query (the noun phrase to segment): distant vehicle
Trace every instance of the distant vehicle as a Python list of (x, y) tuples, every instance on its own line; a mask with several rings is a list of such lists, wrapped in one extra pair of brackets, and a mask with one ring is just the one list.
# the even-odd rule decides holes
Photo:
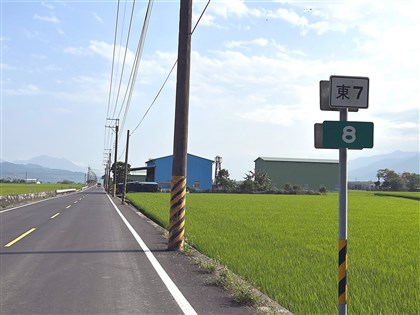
[(97, 187), (101, 187), (102, 186), (101, 183), (97, 183)]
[[(127, 182), (126, 189), (126, 193), (133, 192), (158, 192), (159, 188), (158, 183), (154, 182), (144, 182), (135, 181), (131, 182)], [(122, 194), (123, 190), (123, 185), (124, 184), (120, 183), (117, 186), (117, 192), (118, 194)]]

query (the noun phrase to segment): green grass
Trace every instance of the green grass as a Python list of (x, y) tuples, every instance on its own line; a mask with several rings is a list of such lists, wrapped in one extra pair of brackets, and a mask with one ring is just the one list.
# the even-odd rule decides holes
[[(197, 194), (188, 194), (186, 216), (186, 238), (204, 254), (217, 259), (235, 273), (240, 275), (279, 303), (297, 314), (337, 314), (337, 300), (338, 194), (329, 194), (325, 196)], [(349, 293), (348, 302), (349, 314), (417, 314), (420, 308), (419, 267), (420, 261), (419, 202), (414, 200), (377, 196), (369, 192), (349, 192), (348, 279)], [(129, 199), (161, 225), (168, 227), (169, 207), (169, 194), (127, 194)]]
[(0, 196), (22, 194), (38, 192), (54, 191), (58, 189), (81, 188), (80, 184), (69, 185), (61, 184), (10, 184), (0, 183)]

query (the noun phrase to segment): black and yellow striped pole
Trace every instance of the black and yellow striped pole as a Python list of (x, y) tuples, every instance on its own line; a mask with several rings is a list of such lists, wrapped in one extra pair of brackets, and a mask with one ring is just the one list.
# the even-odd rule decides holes
[(184, 245), (184, 228), (185, 214), (186, 192), (186, 178), (183, 176), (173, 176), (172, 181), (171, 197), (170, 220), (169, 238), (168, 245), (168, 249), (178, 249), (182, 250)]
[(192, 0), (180, 0), (180, 7), (179, 35), (178, 50), (176, 101), (174, 135), (174, 149), (172, 169), (171, 202), (170, 214), (169, 231), (168, 249), (182, 251), (184, 244), (184, 231), (185, 215), (186, 193), (187, 144), (188, 140), (188, 121), (189, 99), (190, 71), (191, 37), (192, 15)]
[(339, 240), (339, 244), (338, 267), (338, 300), (339, 308), (345, 308), (347, 304), (347, 240)]
[[(347, 298), (348, 294), (347, 285), (347, 234), (348, 204), (348, 195), (347, 172), (347, 148), (339, 148), (339, 210), (338, 239), (339, 239), (338, 264), (338, 315), (347, 315)], [(340, 121), (347, 121), (348, 112), (347, 109), (340, 109)]]

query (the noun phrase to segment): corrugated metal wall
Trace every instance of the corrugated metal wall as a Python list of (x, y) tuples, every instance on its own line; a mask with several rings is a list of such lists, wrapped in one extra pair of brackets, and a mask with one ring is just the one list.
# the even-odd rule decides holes
[(331, 163), (310, 161), (306, 162), (302, 161), (275, 161), (265, 160), (258, 158), (255, 162), (255, 169), (266, 171), (275, 187), (282, 189), (286, 183), (302, 185), (305, 189), (315, 190), (319, 190), (322, 186), (326, 187), (328, 191), (338, 191), (339, 175), (339, 163)]
[[(187, 187), (194, 187), (200, 190), (211, 190), (212, 186), (212, 167), (213, 161), (208, 159), (202, 158), (194, 155), (188, 154), (187, 157)], [(172, 166), (173, 156), (160, 157), (145, 163), (149, 166), (155, 166), (155, 177), (154, 181), (160, 184), (170, 183), (172, 175)]]

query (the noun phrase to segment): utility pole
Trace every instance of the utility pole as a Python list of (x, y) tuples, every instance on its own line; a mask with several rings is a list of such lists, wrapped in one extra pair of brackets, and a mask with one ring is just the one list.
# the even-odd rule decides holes
[(111, 128), (115, 128), (116, 137), (115, 142), (115, 147), (114, 166), (113, 187), (112, 188), (112, 197), (115, 197), (116, 193), (116, 187), (117, 183), (116, 182), (117, 164), (117, 159), (118, 143), (118, 139), (119, 123), (119, 119), (115, 119), (107, 118), (107, 120), (112, 120), (116, 121), (116, 123), (114, 127), (110, 126), (105, 126)]
[(109, 153), (108, 162), (108, 172), (107, 191), (109, 194), (110, 190), (110, 181), (111, 165), (111, 152)]
[(115, 149), (114, 164), (114, 168), (113, 185), (113, 189), (112, 196), (115, 197), (116, 195), (116, 189), (117, 181), (116, 183), (117, 171), (117, 160), (118, 142), (118, 135), (119, 129), (118, 122), (117, 120), (117, 124), (115, 127), (116, 136), (115, 143)]
[(192, 8), (192, 0), (181, 0), (180, 5), (179, 38), (178, 47), (177, 80), (175, 117), (173, 157), (172, 174), (170, 220), (168, 250), (176, 250), (183, 251), (184, 243), (184, 222), (186, 198), (186, 176), (188, 129), (189, 94), (190, 82), (190, 64), (191, 42)]
[(122, 196), (122, 204), (126, 203), (125, 202), (126, 188), (127, 184), (128, 168), (128, 161), (129, 143), (130, 132), (131, 131), (127, 130), (126, 150), (125, 161), (125, 167), (124, 180)]

